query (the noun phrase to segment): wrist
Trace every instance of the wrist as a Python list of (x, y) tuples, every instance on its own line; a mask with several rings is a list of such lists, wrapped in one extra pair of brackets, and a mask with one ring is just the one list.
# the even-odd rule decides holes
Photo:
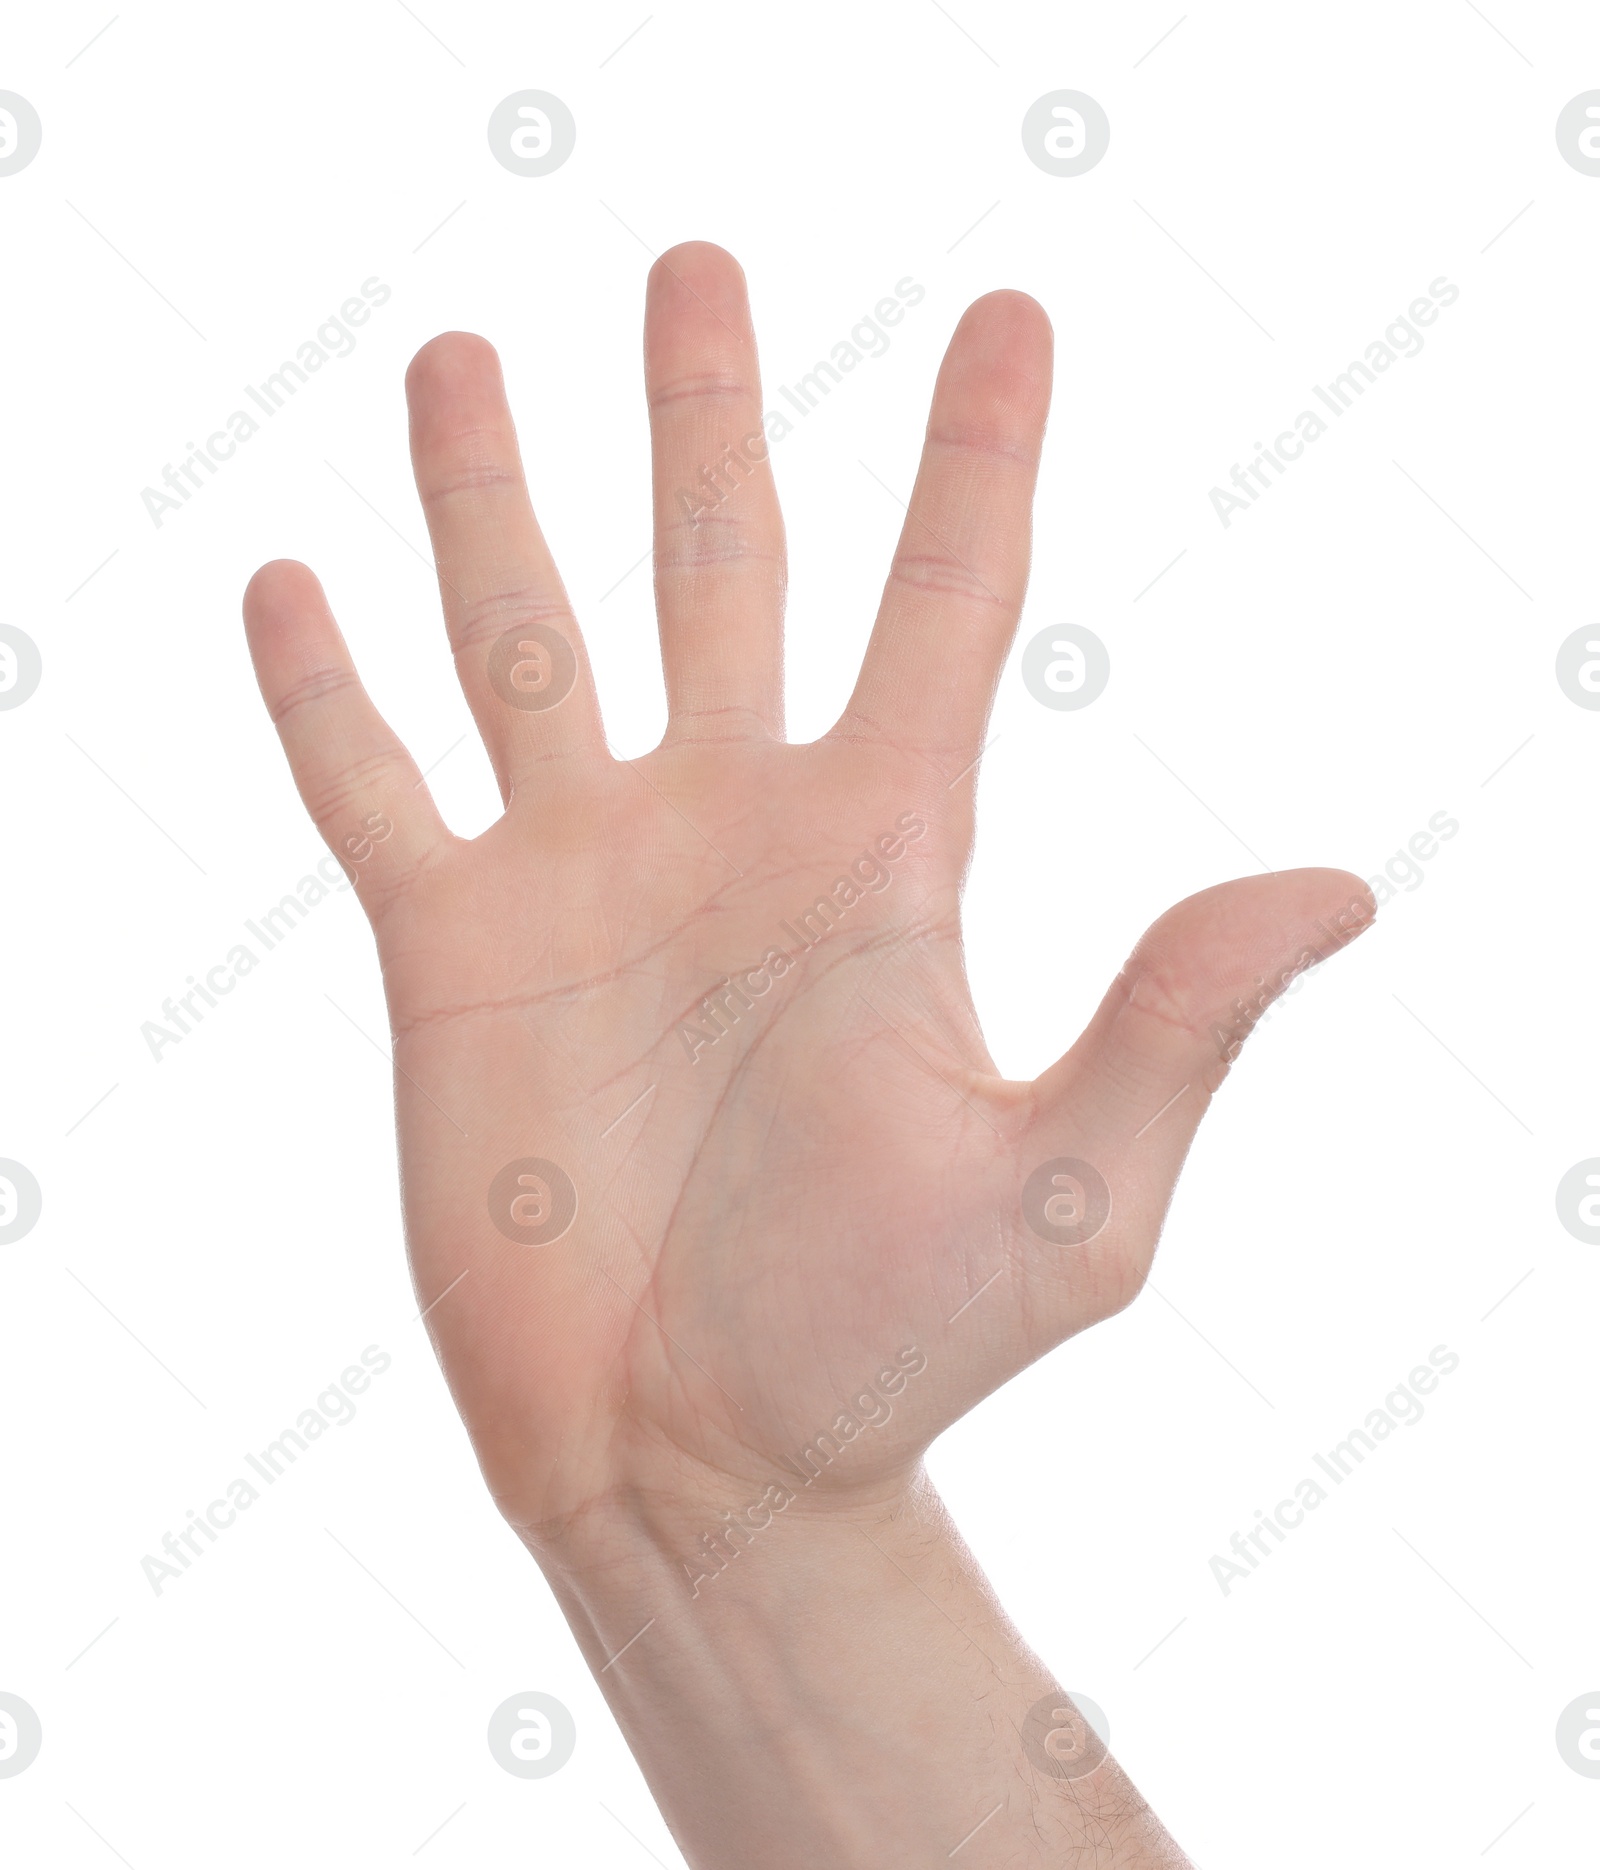
[(555, 1520), (515, 1528), (559, 1597), (602, 1604), (611, 1598), (666, 1609), (678, 1602), (689, 1605), (736, 1572), (742, 1591), (758, 1591), (764, 1579), (777, 1588), (779, 1575), (823, 1563), (830, 1548), (885, 1536), (885, 1529), (916, 1529), (923, 1538), (950, 1525), (920, 1464), (848, 1489), (814, 1484), (800, 1471), (738, 1474), (680, 1463), (614, 1479), (580, 1509)]
[(771, 1870), (797, 1870), (823, 1860), (847, 1870), (899, 1861), (940, 1862), (960, 1848), (975, 1866), (1065, 1860), (1092, 1847), (1108, 1870), (1175, 1870), (1185, 1862), (1103, 1748), (1066, 1773), (1041, 1749), (1040, 1716), (1066, 1699), (1009, 1622), (920, 1468), (900, 1488), (877, 1495), (800, 1493), (748, 1539), (731, 1538), (710, 1493), (628, 1487), (535, 1552), (686, 1856), (708, 1870), (757, 1862)]

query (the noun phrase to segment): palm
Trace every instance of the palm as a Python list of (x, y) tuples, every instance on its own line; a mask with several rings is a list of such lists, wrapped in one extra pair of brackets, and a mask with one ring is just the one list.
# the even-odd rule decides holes
[[(932, 1435), (1033, 1357), (1131, 1298), (1147, 1267), (1173, 1180), (1222, 1062), (1210, 1028), (1242, 993), (1328, 945), (1326, 922), (1361, 894), (1355, 880), (1316, 870), (1239, 883), (1189, 901), (1158, 924), (1074, 1051), (1034, 1086), (1000, 1080), (979, 1036), (962, 969), (957, 908), (984, 717), (1023, 593), (1032, 479), (1048, 388), (1048, 333), (1032, 301), (999, 294), (969, 312), (942, 371), (923, 468), (862, 679), (834, 734), (806, 747), (780, 740), (781, 525), (764, 471), (691, 527), (674, 512), (674, 491), (760, 420), (742, 281), (716, 248), (668, 255), (654, 274), (646, 342), (658, 483), (657, 569), (672, 727), (653, 755), (623, 763), (606, 751), (576, 632), (523, 493), (491, 353), (473, 339), (438, 339), (412, 370), (414, 450), (462, 679), (509, 798), (506, 817), (471, 844), (452, 838), (432, 812), (409, 761), (359, 692), (315, 582), (299, 568), (268, 567), (246, 603), (253, 650), (303, 793), (331, 845), (351, 862), (378, 934), (394, 1032), (407, 1221), (418, 1291), (492, 1488), (514, 1522), (535, 1529), (639, 1478), (759, 1489), (845, 1416), (886, 1418), (828, 1460), (824, 1485), (865, 1485), (912, 1462)], [(1047, 1239), (1030, 1223), (1023, 1190), (1035, 1168), (1060, 1157), (1091, 1162), (1113, 1192), (1110, 1221), (1084, 1241)], [(518, 699), (563, 679), (539, 646), (575, 646), (570, 691), (553, 707)], [(888, 1410), (879, 1376), (912, 1346), (927, 1368)], [(556, 1165), (576, 1195), (576, 1218), (553, 1240), (562, 1194), (533, 1163)], [(507, 632), (539, 666), (507, 685)]]

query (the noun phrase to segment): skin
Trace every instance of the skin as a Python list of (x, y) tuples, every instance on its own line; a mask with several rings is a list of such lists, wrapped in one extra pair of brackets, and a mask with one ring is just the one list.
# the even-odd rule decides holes
[[(443, 1367), (498, 1506), (546, 1570), (690, 1863), (710, 1867), (941, 1862), (960, 1841), (961, 1865), (1186, 1863), (1112, 1760), (1064, 1778), (1028, 1750), (1030, 1709), (1060, 1691), (994, 1602), (927, 1482), (920, 1459), (933, 1438), (1021, 1368), (1138, 1294), (1190, 1139), (1253, 1018), (1290, 977), (1368, 925), (1373, 901), (1357, 877), (1314, 868), (1230, 881), (1178, 904), (1142, 938), (1081, 1038), (1036, 1082), (1002, 1079), (985, 1049), (964, 976), (958, 911), (985, 722), (1022, 603), (1051, 372), (1051, 329), (1034, 300), (998, 291), (967, 310), (940, 369), (921, 468), (861, 672), (839, 723), (815, 744), (787, 744), (782, 721), (783, 526), (766, 465), (696, 515), (676, 495), (762, 424), (756, 358), (742, 273), (721, 249), (694, 242), (663, 255), (649, 277), (644, 348), (654, 464), (656, 586), (670, 722), (661, 745), (630, 763), (609, 752), (578, 628), (531, 509), (494, 351), (479, 337), (449, 333), (424, 346), (407, 373), (413, 457), (458, 673), (501, 785), (505, 815), (475, 840), (454, 837), (362, 688), (315, 577), (291, 561), (265, 565), (247, 589), (244, 618), (261, 688), (311, 817), (350, 871), (376, 933), (394, 1037), (401, 1168), (413, 1275)], [(495, 1225), (489, 1191), (502, 1168), (530, 1157), (558, 1164), (577, 1192), (576, 1220), (553, 1244), (521, 1245)], [(1059, 1245), (1028, 1224), (1022, 1193), (1032, 1171), (1057, 1157), (1090, 1162), (1111, 1191), (1110, 1219), (1092, 1239)], [(490, 678), (490, 649), (542, 625), (572, 646), (577, 676), (559, 706), (509, 706)], [(845, 1418), (857, 1427), (807, 1486), (798, 1456)], [(825, 893), (844, 908), (803, 952), (797, 920)], [(703, 1003), (731, 975), (745, 982), (717, 1024)], [(750, 975), (776, 946), (793, 965)]]

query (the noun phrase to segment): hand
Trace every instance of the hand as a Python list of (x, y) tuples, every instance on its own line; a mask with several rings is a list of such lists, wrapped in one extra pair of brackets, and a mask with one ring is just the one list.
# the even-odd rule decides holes
[[(671, 719), (660, 747), (630, 763), (609, 753), (579, 631), (529, 504), (494, 352), (479, 338), (449, 333), (423, 348), (408, 373), (414, 464), (460, 679), (500, 781), (506, 814), (471, 842), (445, 828), (405, 751), (366, 699), (314, 576), (286, 561), (257, 573), (244, 607), (260, 683), (308, 810), (353, 874), (377, 937), (395, 1040), (401, 1162), (414, 1279), (446, 1372), (501, 1510), (530, 1540), (636, 1488), (735, 1505), (756, 1495), (913, 1350), (926, 1360), (882, 1427), (840, 1447), (815, 1488), (893, 1491), (934, 1436), (1035, 1357), (1128, 1303), (1141, 1287), (1180, 1164), (1252, 1007), (1371, 915), (1365, 886), (1341, 871), (1303, 870), (1231, 882), (1181, 903), (1147, 933), (1077, 1044), (1033, 1084), (1001, 1079), (983, 1044), (963, 972), (958, 909), (984, 723), (1024, 596), (1031, 501), (1049, 394), (1051, 332), (1038, 304), (1015, 292), (988, 295), (962, 319), (939, 376), (921, 469), (861, 674), (837, 726), (808, 746), (783, 740), (781, 649), (785, 543), (769, 467), (693, 518), (676, 495), (762, 422), (743, 276), (720, 249), (690, 244), (659, 261), (649, 281), (645, 363), (654, 455), (657, 595)], [(519, 1245), (491, 1220), (490, 1193), (505, 1166), (529, 1158), (557, 1164), (576, 1192), (576, 1219), (551, 1245)], [(1055, 1244), (1030, 1226), (1023, 1194), (1035, 1169), (1061, 1157), (1092, 1165), (1110, 1194), (1109, 1220), (1082, 1244)], [(494, 1198), (535, 1218), (547, 1197), (534, 1182)], [(1086, 1197), (1067, 1173), (1050, 1212), (1069, 1221)]]
[[(1039, 1745), (1066, 1698), (1002, 1616), (920, 1472), (931, 1439), (1026, 1364), (1136, 1295), (1193, 1131), (1255, 1017), (1290, 978), (1368, 924), (1373, 900), (1354, 876), (1309, 869), (1230, 882), (1178, 904), (1145, 935), (1078, 1042), (1034, 1084), (1003, 1080), (985, 1050), (963, 974), (958, 912), (985, 721), (1022, 603), (1050, 372), (1050, 328), (1030, 298), (996, 292), (967, 311), (940, 370), (921, 469), (858, 683), (833, 731), (809, 746), (783, 740), (781, 658), (784, 558), (742, 275), (717, 248), (691, 244), (664, 255), (650, 275), (645, 346), (655, 472), (655, 567), (670, 724), (659, 748), (632, 762), (609, 753), (579, 631), (530, 508), (494, 352), (460, 333), (427, 344), (408, 373), (414, 462), (461, 682), (500, 780), (505, 816), (474, 841), (453, 837), (360, 685), (316, 580), (288, 562), (258, 572), (244, 605), (259, 680), (308, 810), (354, 878), (378, 939), (393, 1030), (405, 1212), (416, 1286), (446, 1373), (498, 1505), (539, 1558), (685, 1850), (699, 1866), (923, 1863), (961, 1849), (966, 1864), (1079, 1861), (1150, 1868), (1186, 1861), (1110, 1759), (1069, 1775)], [(748, 466), (726, 497), (682, 501), (733, 443)]]

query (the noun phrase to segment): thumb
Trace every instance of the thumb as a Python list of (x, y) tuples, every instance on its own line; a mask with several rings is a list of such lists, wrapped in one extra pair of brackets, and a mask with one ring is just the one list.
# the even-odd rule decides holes
[[(1042, 1224), (1048, 1241), (1052, 1218), (1063, 1223), (1055, 1267), (1081, 1305), (1101, 1316), (1132, 1299), (1146, 1275), (1168, 1201), (1193, 1135), (1215, 1091), (1262, 1013), (1298, 976), (1339, 950), (1373, 923), (1377, 905), (1364, 882), (1345, 871), (1309, 868), (1231, 881), (1200, 892), (1169, 909), (1143, 936), (1076, 1045), (1034, 1084), (1033, 1114), (1023, 1146), (1023, 1171), (1068, 1159), (1090, 1168), (1086, 1192), (1070, 1176), (1057, 1186), (1068, 1190)], [(1037, 1236), (1047, 1175), (1022, 1191), (1022, 1219)], [(1069, 1223), (1086, 1202), (1087, 1223)]]

